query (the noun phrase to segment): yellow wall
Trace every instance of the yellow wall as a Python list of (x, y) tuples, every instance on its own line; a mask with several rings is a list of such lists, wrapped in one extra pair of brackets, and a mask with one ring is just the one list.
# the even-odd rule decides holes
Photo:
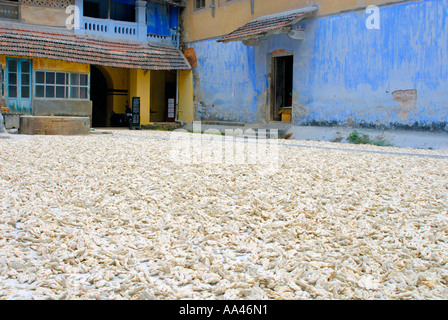
[(33, 69), (35, 70), (58, 71), (63, 72), (67, 72), (90, 73), (90, 64), (85, 64), (69, 62), (58, 60), (39, 58), (33, 58), (18, 56), (0, 56), (0, 62), (4, 67), (6, 64), (6, 57), (10, 58), (33, 59)]
[(140, 115), (141, 125), (150, 124), (150, 93), (151, 75), (151, 71), (148, 70), (130, 69), (129, 74), (129, 103), (132, 104), (132, 97), (140, 97)]
[[(165, 86), (166, 82), (175, 82), (175, 73), (171, 73), (163, 71), (155, 71), (131, 69), (108, 67), (97, 66), (106, 78), (108, 89), (123, 90), (128, 90), (128, 95), (109, 95), (108, 98), (107, 122), (110, 123), (110, 115), (112, 111), (116, 113), (124, 113), (126, 104), (132, 105), (132, 97), (137, 96), (141, 97), (141, 125), (150, 124), (150, 110), (155, 110), (153, 121), (165, 121)], [(193, 122), (193, 79), (192, 72), (188, 70), (186, 71), (179, 71), (179, 120), (189, 123)], [(37, 58), (32, 58), (34, 70), (43, 70), (67, 72), (90, 73), (90, 65), (49, 59)], [(6, 56), (0, 56), (0, 63), (4, 68), (6, 64)], [(13, 57), (16, 58), (30, 58), (24, 57)]]
[(187, 6), (183, 11), (182, 15), (183, 19), (184, 41), (189, 42), (218, 37), (229, 33), (256, 18), (267, 15), (305, 7), (309, 5), (308, 3), (318, 3), (320, 7), (317, 15), (326, 15), (353, 9), (366, 7), (373, 4), (379, 5), (386, 3), (400, 2), (404, 0), (317, 0), (313, 1), (305, 0), (254, 0), (255, 6), (254, 15), (251, 14), (251, 0), (232, 0), (230, 3), (223, 0), (215, 0), (215, 17), (212, 16), (212, 10), (209, 6), (212, 4), (212, 0), (206, 0), (206, 5), (205, 9), (197, 10), (193, 10), (193, 4), (194, 0), (186, 0)]
[(193, 75), (191, 70), (185, 70), (179, 71), (178, 82), (179, 99), (178, 104), (179, 105), (178, 110), (178, 120), (183, 121), (187, 123), (193, 123)]
[(90, 64), (85, 64), (56, 60), (40, 58), (32, 58), (33, 62), (33, 66), (34, 70), (42, 70), (67, 72), (90, 73)]

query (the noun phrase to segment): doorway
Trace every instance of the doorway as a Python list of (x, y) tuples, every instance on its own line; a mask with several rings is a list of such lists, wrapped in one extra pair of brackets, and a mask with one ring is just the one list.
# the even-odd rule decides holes
[(293, 67), (294, 59), (292, 54), (282, 53), (284, 54), (271, 56), (271, 95), (269, 120), (274, 121), (291, 122), (292, 110), (293, 84)]
[(177, 84), (174, 82), (166, 82), (165, 87), (165, 100), (166, 104), (165, 115), (165, 121), (168, 122), (175, 122), (176, 118), (176, 107), (177, 103), (176, 98), (176, 92)]
[(177, 100), (176, 102), (177, 94), (177, 71), (165, 71), (161, 70), (159, 71), (151, 71), (151, 83), (150, 88), (151, 92), (150, 97), (151, 102), (150, 115), (150, 122), (175, 122), (176, 118)]
[(107, 116), (108, 112), (107, 103), (107, 82), (105, 77), (101, 71), (96, 67), (92, 65), (91, 68), (90, 95), (92, 103), (92, 127), (107, 127)]

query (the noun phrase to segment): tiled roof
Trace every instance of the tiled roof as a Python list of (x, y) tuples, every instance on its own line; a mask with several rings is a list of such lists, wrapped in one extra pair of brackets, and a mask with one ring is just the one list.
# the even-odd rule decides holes
[(191, 67), (180, 50), (175, 47), (130, 40), (124, 40), (88, 35), (79, 35), (67, 29), (50, 27), (28, 25), (17, 23), (0, 23), (0, 54), (28, 57), (44, 58), (89, 64), (136, 69), (165, 70), (187, 70)]
[(317, 11), (318, 7), (309, 7), (311, 8), (300, 9), (257, 18), (223, 37), (217, 41), (220, 42), (239, 41), (264, 35), (275, 32), (284, 28), (286, 28), (301, 20), (311, 13)]

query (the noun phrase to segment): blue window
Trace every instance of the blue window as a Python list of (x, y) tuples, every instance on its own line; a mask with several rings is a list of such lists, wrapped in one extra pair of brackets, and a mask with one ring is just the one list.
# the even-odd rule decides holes
[(178, 29), (178, 18), (179, 12), (177, 7), (172, 7), (165, 4), (158, 3), (152, 2), (147, 2), (147, 33), (155, 35), (164, 35), (168, 36), (171, 35), (171, 29)]
[(36, 71), (36, 76), (35, 95), (37, 98), (58, 99), (89, 99), (89, 85), (88, 74), (71, 73), (65, 72), (43, 71)]
[(6, 96), (7, 100), (7, 106), (12, 110), (23, 113), (30, 113), (32, 104), (32, 93), (31, 89), (32, 77), (32, 60), (24, 59), (6, 58), (7, 66), (5, 77)]

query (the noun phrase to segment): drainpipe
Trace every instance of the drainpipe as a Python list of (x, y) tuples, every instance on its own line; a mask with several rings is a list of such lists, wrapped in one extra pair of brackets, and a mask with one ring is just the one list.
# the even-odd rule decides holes
[[(176, 70), (176, 104), (175, 121), (176, 123), (180, 123), (182, 127), (184, 125), (183, 121), (179, 120), (178, 121), (179, 109), (179, 70)], [(180, 46), (180, 35), (181, 25), (180, 27), (181, 19), (180, 20), (181, 11), (179, 7), (178, 9), (178, 17), (177, 15), (178, 21), (178, 29), (177, 46), (178, 50)]]
[(254, 15), (255, 4), (255, 0), (251, 0), (251, 14)]
[(179, 109), (179, 70), (176, 70), (176, 106), (175, 121), (176, 123), (180, 123), (183, 127), (183, 121), (179, 120), (178, 121)]
[(177, 20), (178, 18), (177, 26), (177, 34), (176, 45), (179, 50), (180, 45), (180, 41), (181, 25), (181, 20), (180, 15), (181, 17), (181, 11), (180, 7), (178, 7), (177, 12)]
[(212, 0), (212, 4), (209, 6), (212, 10), (212, 16), (215, 17), (215, 10), (216, 6), (215, 4), (215, 0)]

